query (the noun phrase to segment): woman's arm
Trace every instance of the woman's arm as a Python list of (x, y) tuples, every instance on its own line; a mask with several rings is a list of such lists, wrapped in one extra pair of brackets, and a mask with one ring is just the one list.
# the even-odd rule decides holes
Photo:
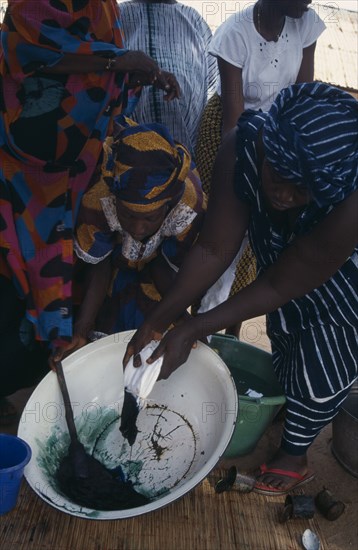
[(219, 277), (231, 263), (241, 245), (248, 225), (249, 215), (249, 207), (235, 196), (233, 184), (234, 180), (236, 131), (233, 130), (220, 148), (214, 168), (213, 183), (203, 228), (198, 239), (187, 255), (175, 279), (175, 283), (135, 335), (127, 349), (124, 364), (128, 362), (131, 355), (136, 354), (152, 339), (154, 334), (163, 333), (197, 298), (202, 296), (206, 291)]
[(180, 93), (180, 88), (175, 76), (166, 71), (162, 71), (158, 65), (152, 58), (141, 51), (128, 51), (114, 58), (110, 58), (93, 55), (64, 54), (60, 61), (51, 66), (42, 66), (41, 72), (47, 74), (82, 74), (107, 71), (133, 75), (130, 79), (130, 86), (153, 85), (167, 92), (166, 100), (170, 100), (179, 97)]
[(112, 269), (111, 266), (111, 254), (97, 264), (87, 264), (86, 268), (87, 272), (85, 280), (85, 289), (84, 298), (80, 308), (74, 328), (74, 334), (87, 338), (89, 332), (94, 329), (96, 317), (104, 301), (109, 287)]
[[(163, 256), (159, 254), (159, 256), (152, 260), (147, 266), (151, 274), (151, 278), (156, 289), (159, 293), (161, 298), (162, 299), (170, 289), (173, 286), (177, 272), (171, 267)], [(173, 320), (173, 324), (179, 324), (177, 323), (182, 322), (191, 315), (186, 311), (178, 318)]]
[(156, 288), (161, 296), (164, 296), (168, 291), (172, 285), (176, 276), (176, 272), (170, 266), (163, 256), (161, 254), (149, 263), (148, 267), (149, 267), (151, 273), (151, 277)]
[(236, 131), (233, 131), (220, 149), (214, 167), (212, 191), (210, 195), (206, 217), (202, 229), (196, 242), (187, 255), (176, 277), (175, 286), (158, 306), (158, 311), (155, 316), (159, 323), (155, 330), (165, 330), (175, 317), (181, 313), (208, 289), (226, 269), (231, 263), (241, 245), (248, 224), (249, 214), (249, 209), (246, 204), (238, 200), (234, 190), (235, 149)]
[(316, 46), (316, 42), (308, 47), (303, 49), (303, 56), (299, 72), (295, 83), (312, 82), (314, 78), (314, 58)]
[[(358, 191), (355, 191), (352, 195), (337, 206), (318, 224), (306, 235), (296, 238), (271, 267), (253, 283), (241, 291), (237, 295), (207, 314), (206, 323), (210, 325), (214, 331), (220, 330), (232, 322), (239, 322), (274, 311), (288, 302), (306, 295), (313, 290), (319, 287), (332, 277), (351, 255), (358, 242), (358, 225), (356, 221), (358, 209)], [(202, 336), (200, 328), (196, 326), (197, 332), (196, 337)]]
[(86, 267), (87, 271), (85, 285), (84, 297), (74, 328), (72, 340), (68, 345), (55, 350), (49, 360), (50, 367), (54, 370), (56, 362), (63, 359), (88, 343), (88, 334), (94, 327), (96, 318), (100, 308), (104, 300), (109, 286), (111, 274), (111, 255), (99, 263), (93, 265), (89, 263)]
[(42, 67), (41, 71), (45, 73), (60, 74), (82, 73), (97, 72), (108, 70), (115, 72), (121, 72), (125, 73), (134, 71), (147, 72), (159, 72), (160, 70), (156, 62), (150, 57), (143, 52), (139, 51), (127, 51), (121, 55), (111, 58), (100, 56), (95, 54), (91, 55), (71, 54), (64, 54), (62, 58), (55, 65)]
[(187, 359), (193, 342), (228, 326), (261, 315), (273, 312), (291, 300), (304, 296), (330, 279), (345, 262), (352, 253), (358, 241), (358, 226), (356, 222), (358, 209), (358, 191), (355, 191), (352, 195), (337, 206), (309, 233), (296, 239), (280, 256), (278, 260), (262, 275), (254, 282), (224, 303), (206, 313), (193, 318), (180, 327), (172, 329), (163, 339), (148, 362), (154, 361), (165, 352), (161, 377), (166, 378)]
[(221, 82), (221, 97), (223, 109), (223, 118), (222, 137), (224, 137), (231, 129), (235, 127), (239, 117), (244, 110), (243, 88), (242, 75), (242, 69), (234, 66), (218, 56), (218, 64)]

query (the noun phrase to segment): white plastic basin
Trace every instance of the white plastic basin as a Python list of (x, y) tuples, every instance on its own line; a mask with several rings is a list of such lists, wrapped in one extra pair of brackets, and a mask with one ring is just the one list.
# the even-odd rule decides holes
[(238, 404), (235, 385), (227, 367), (216, 353), (200, 342), (191, 353), (187, 362), (171, 375), (168, 380), (157, 382), (148, 399), (148, 406), (140, 412), (137, 423), (139, 432), (132, 449), (119, 431), (119, 420), (123, 399), (123, 383), (122, 360), (127, 344), (133, 331), (116, 334), (90, 344), (68, 357), (63, 364), (79, 437), (87, 451), (109, 468), (121, 466), (125, 477), (133, 482), (136, 490), (150, 497), (151, 501), (144, 506), (119, 511), (101, 511), (84, 508), (72, 502), (57, 490), (55, 475), (60, 459), (67, 453), (69, 439), (63, 403), (55, 373), (49, 373), (34, 390), (21, 416), (18, 433), (32, 448), (33, 458), (25, 470), (26, 478), (33, 490), (44, 500), (59, 510), (84, 518), (103, 519), (128, 518), (155, 510), (172, 502), (187, 493), (207, 476), (224, 452), (231, 438), (236, 421)]

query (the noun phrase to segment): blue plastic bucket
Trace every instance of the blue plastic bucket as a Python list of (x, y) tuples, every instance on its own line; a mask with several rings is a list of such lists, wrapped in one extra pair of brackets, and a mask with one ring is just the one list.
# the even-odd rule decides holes
[(20, 486), (25, 467), (29, 462), (31, 458), (31, 450), (28, 444), (20, 438), (14, 435), (4, 434), (0, 434), (0, 516), (12, 510), (16, 504)]

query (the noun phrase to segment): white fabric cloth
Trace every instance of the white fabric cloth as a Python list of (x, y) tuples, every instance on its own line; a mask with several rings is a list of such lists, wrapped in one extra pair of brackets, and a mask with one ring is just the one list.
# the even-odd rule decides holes
[[(299, 19), (286, 17), (284, 26), (277, 42), (265, 40), (256, 29), (253, 18), (254, 2), (245, 9), (232, 15), (218, 28), (210, 44), (209, 51), (213, 56), (221, 58), (234, 66), (242, 69), (244, 104), (245, 109), (251, 109), (267, 111), (280, 90), (296, 82), (303, 55), (303, 49), (313, 44), (325, 29), (325, 25), (316, 12), (310, 9)], [(220, 96), (221, 89), (219, 85), (218, 92)]]
[(133, 365), (133, 358), (132, 356), (124, 370), (124, 388), (131, 393), (137, 398), (137, 402), (140, 408), (144, 408), (147, 397), (151, 392), (160, 372), (163, 360), (163, 356), (151, 364), (146, 363), (146, 362), (158, 345), (158, 341), (153, 340), (141, 350), (140, 354), (142, 365), (136, 369)]
[(204, 313), (216, 307), (228, 299), (235, 276), (237, 264), (241, 258), (248, 243), (248, 235), (246, 234), (238, 252), (231, 264), (215, 283), (210, 287), (202, 299), (198, 313)]
[(209, 97), (215, 92), (218, 78), (217, 61), (207, 52), (212, 35), (210, 28), (198, 11), (192, 7), (183, 4), (145, 3), (129, 1), (131, 2), (119, 2), (119, 6), (126, 45), (132, 50), (141, 50), (155, 59), (161, 68), (173, 73), (178, 80), (181, 90), (180, 98), (169, 102), (163, 101), (163, 92), (150, 86), (144, 87), (132, 117), (139, 123), (157, 122), (166, 125), (175, 139), (186, 146), (193, 155), (200, 117)]

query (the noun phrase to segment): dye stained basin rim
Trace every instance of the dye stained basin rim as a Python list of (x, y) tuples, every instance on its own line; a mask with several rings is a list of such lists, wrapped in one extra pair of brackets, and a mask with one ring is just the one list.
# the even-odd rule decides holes
[(67, 451), (69, 440), (62, 399), (55, 374), (50, 372), (34, 390), (21, 416), (18, 433), (32, 447), (33, 459), (25, 470), (25, 477), (34, 491), (44, 500), (56, 508), (72, 515), (91, 519), (116, 519), (132, 517), (155, 510), (176, 500), (192, 489), (210, 473), (229, 443), (235, 426), (238, 406), (236, 387), (228, 369), (218, 355), (207, 346), (199, 342), (197, 348), (192, 350), (187, 362), (167, 379), (156, 383), (150, 395), (147, 408), (140, 412), (137, 424), (139, 432), (135, 443), (131, 449), (119, 430), (119, 418), (123, 400), (123, 383), (122, 358), (133, 330), (106, 337), (77, 351), (63, 362), (79, 437), (86, 449), (109, 468), (121, 470), (122, 475), (133, 483), (136, 490), (151, 498), (151, 502), (141, 507), (115, 511), (101, 511), (84, 508), (72, 502), (58, 490), (54, 477), (59, 462)]

